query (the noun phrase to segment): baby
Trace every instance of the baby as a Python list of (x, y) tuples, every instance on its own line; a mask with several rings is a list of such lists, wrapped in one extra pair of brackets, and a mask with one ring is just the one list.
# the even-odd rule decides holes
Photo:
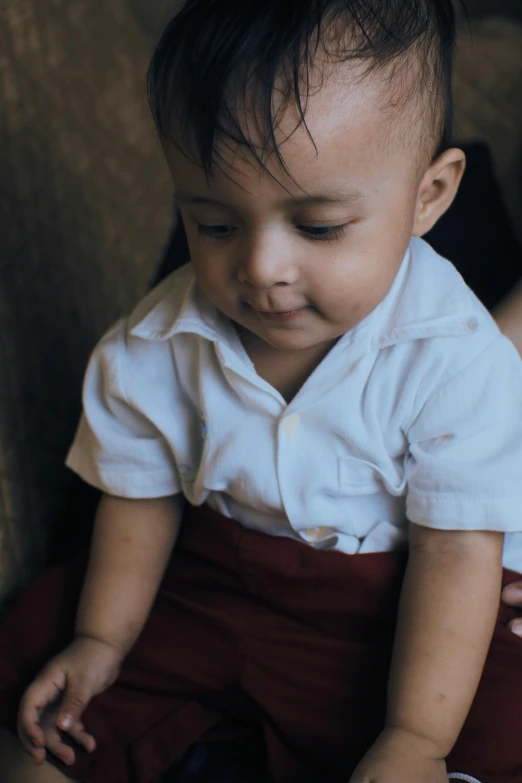
[[(263, 747), (258, 778), (283, 783), (444, 783), (449, 780), (520, 783), (521, 743), (508, 742), (503, 717), (522, 695), (522, 647), (497, 621), (504, 565), (522, 571), (513, 556), (522, 526), (522, 365), (515, 351), (453, 268), (421, 239), (451, 205), (465, 169), (464, 154), (451, 145), (451, 78), (455, 23), (451, 0), (249, 0), (188, 0), (157, 46), (149, 74), (150, 103), (173, 179), (190, 249), (191, 264), (170, 275), (102, 339), (91, 359), (84, 386), (84, 412), (67, 465), (103, 492), (71, 643), (48, 663), (24, 694), (18, 715), (19, 737), (36, 765), (27, 781), (72, 779), (92, 783), (147, 783), (158, 778), (187, 748), (204, 738), (257, 743)], [(55, 594), (75, 599), (70, 568)]]

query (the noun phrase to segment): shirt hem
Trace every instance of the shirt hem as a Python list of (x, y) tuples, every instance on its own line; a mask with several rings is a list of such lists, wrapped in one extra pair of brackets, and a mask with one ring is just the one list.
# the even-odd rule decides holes
[(444, 498), (438, 497), (422, 497), (409, 495), (407, 500), (406, 509), (407, 518), (413, 523), (423, 526), (441, 530), (474, 531), (485, 531), (509, 533), (517, 533), (522, 532), (522, 518), (520, 512), (522, 505), (522, 496), (502, 500), (498, 498), (494, 500), (482, 498), (461, 500), (453, 495), (450, 502)]
[(122, 476), (112, 476), (76, 463), (71, 459), (67, 459), (65, 465), (86, 482), (103, 492), (110, 495), (132, 499), (151, 499), (179, 494), (183, 491), (178, 484), (172, 481), (172, 474), (158, 473), (153, 471), (147, 472), (136, 471)]

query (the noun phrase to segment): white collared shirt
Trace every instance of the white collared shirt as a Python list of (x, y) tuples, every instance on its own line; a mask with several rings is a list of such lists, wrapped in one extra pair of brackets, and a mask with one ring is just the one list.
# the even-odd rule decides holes
[(407, 520), (438, 529), (508, 531), (505, 563), (522, 571), (522, 476), (522, 361), (453, 267), (420, 239), (413, 240), (388, 295), (368, 317), (343, 336), (313, 373), (290, 404), (256, 372), (231, 322), (214, 307), (197, 286), (190, 266), (179, 269), (152, 291), (127, 319), (120, 320), (99, 343), (91, 359), (84, 384), (84, 413), (66, 463), (87, 481), (109, 494), (132, 498), (158, 497), (182, 492), (191, 504), (205, 504), (249, 527), (353, 554), (400, 548), (407, 540)]

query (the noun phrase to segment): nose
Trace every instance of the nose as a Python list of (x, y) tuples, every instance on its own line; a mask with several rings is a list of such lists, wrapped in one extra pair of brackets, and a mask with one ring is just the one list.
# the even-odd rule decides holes
[(237, 275), (240, 282), (245, 282), (254, 287), (267, 289), (279, 284), (289, 285), (297, 281), (298, 273), (297, 263), (291, 247), (280, 234), (257, 236), (247, 239), (243, 245), (238, 267)]

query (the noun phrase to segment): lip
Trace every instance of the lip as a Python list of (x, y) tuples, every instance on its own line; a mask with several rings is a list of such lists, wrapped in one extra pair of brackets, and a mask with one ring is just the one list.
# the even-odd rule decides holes
[(255, 307), (251, 306), (255, 313), (264, 320), (272, 322), (287, 322), (295, 319), (302, 315), (307, 308), (303, 306), (299, 308), (281, 311), (269, 311), (259, 310)]

